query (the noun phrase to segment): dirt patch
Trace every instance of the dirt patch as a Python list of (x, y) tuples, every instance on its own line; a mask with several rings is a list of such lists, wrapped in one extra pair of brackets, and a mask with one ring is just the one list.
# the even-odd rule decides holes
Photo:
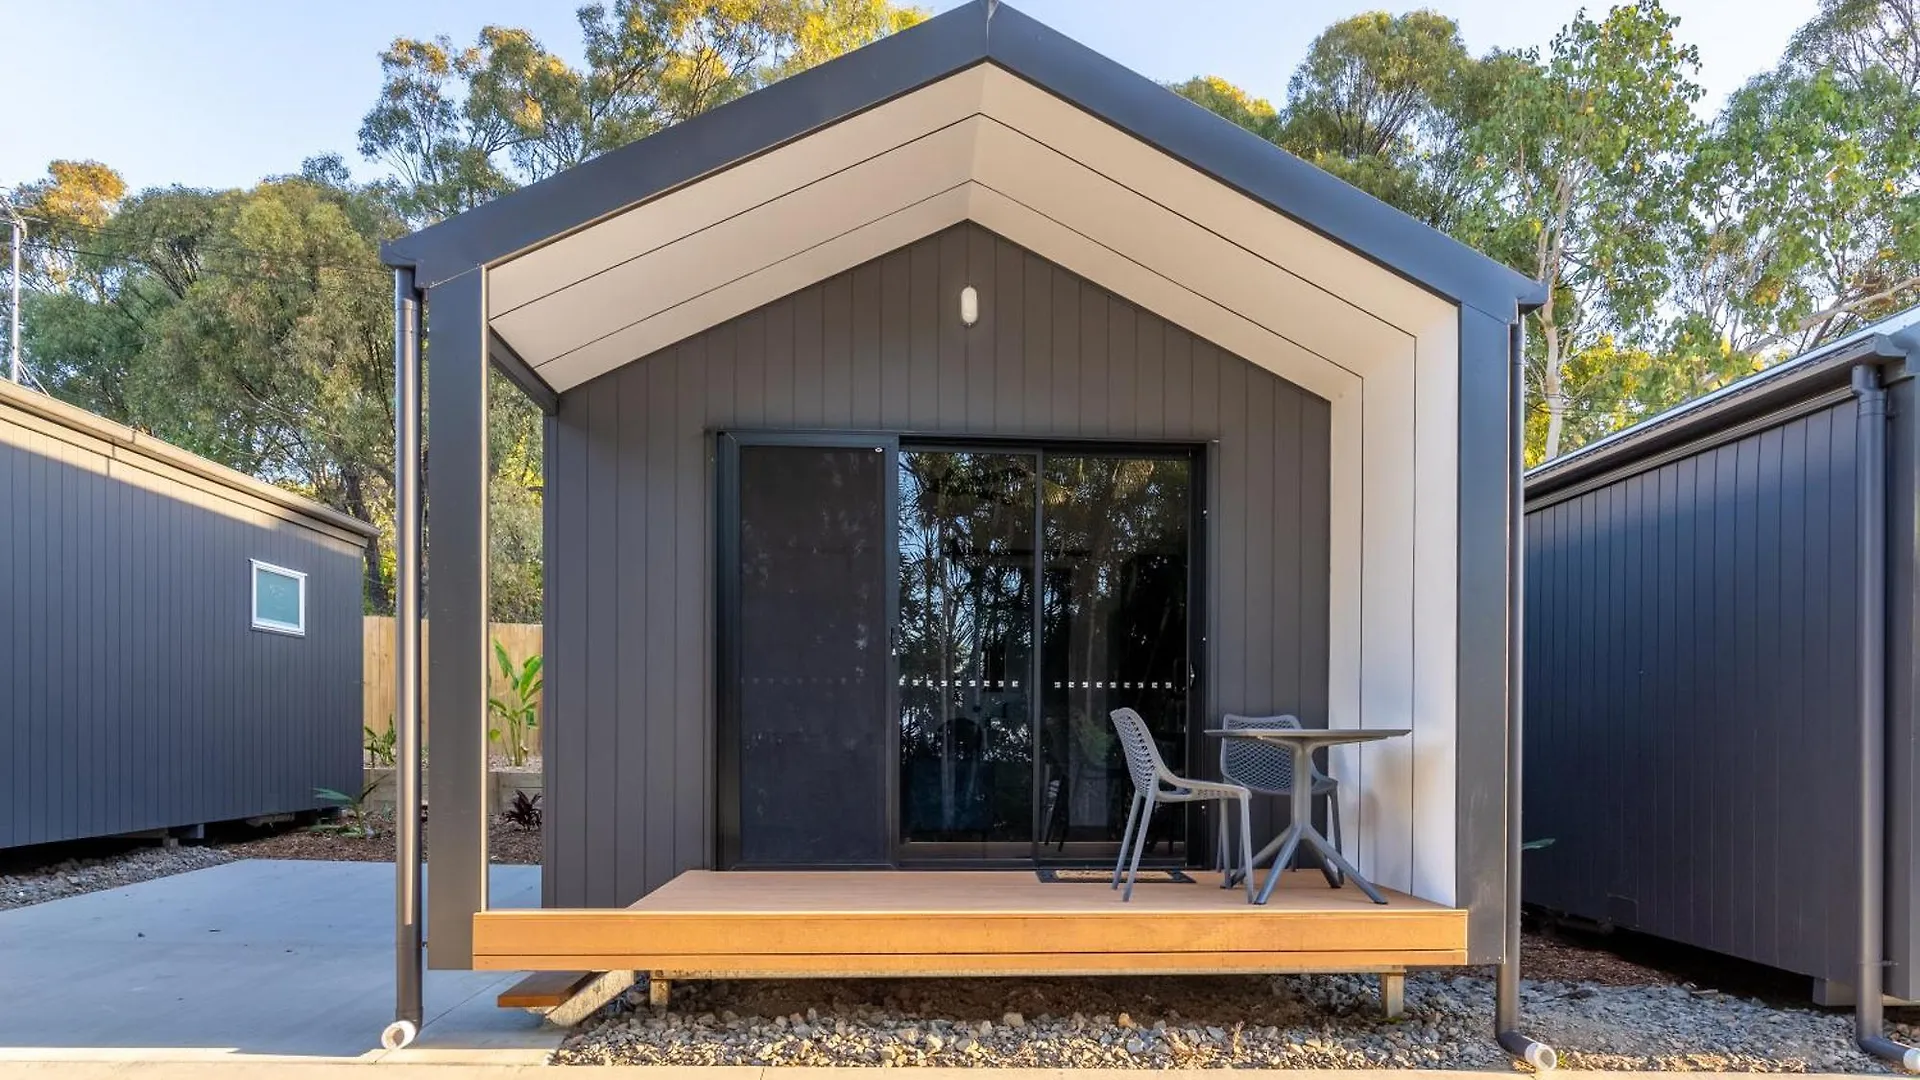
[[(340, 831), (331, 827), (284, 826), (262, 830), (249, 830), (222, 840), (220, 847), (234, 857), (247, 858), (386, 862), (394, 861), (396, 840), (392, 814), (384, 810), (368, 814), (374, 836), (368, 837), (357, 831)], [(524, 830), (496, 815), (489, 823), (488, 838), (490, 862), (506, 865), (540, 865), (542, 853), (541, 832)], [(423, 853), (430, 849), (430, 827), (423, 823), (422, 838)]]
[(1666, 970), (1630, 959), (1610, 949), (1604, 940), (1585, 939), (1551, 931), (1531, 931), (1523, 935), (1521, 967), (1525, 978), (1542, 982), (1558, 981), (1613, 986), (1639, 986), (1682, 985), (1686, 980)]

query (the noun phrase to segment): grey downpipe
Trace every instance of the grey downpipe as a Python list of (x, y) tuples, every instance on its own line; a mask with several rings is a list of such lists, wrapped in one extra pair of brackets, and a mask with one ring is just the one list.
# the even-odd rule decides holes
[(1522, 889), (1522, 734), (1523, 698), (1524, 540), (1525, 348), (1524, 325), (1518, 318), (1510, 327), (1511, 399), (1509, 451), (1510, 486), (1509, 501), (1508, 724), (1507, 739), (1505, 924), (1502, 957), (1496, 976), (1495, 1026), (1498, 1043), (1516, 1058), (1543, 1072), (1557, 1066), (1557, 1054), (1551, 1047), (1520, 1032), (1520, 964)]
[(1886, 461), (1888, 408), (1878, 368), (1864, 363), (1852, 369), (1852, 384), (1857, 403), (1859, 576), (1859, 839), (1859, 972), (1857, 980), (1856, 1042), (1864, 1052), (1912, 1071), (1920, 1071), (1920, 1050), (1894, 1041), (1883, 1033), (1885, 800), (1886, 529), (1887, 525)]
[(419, 334), (421, 304), (412, 269), (395, 269), (394, 318), (396, 458), (395, 471), (395, 597), (396, 711), (392, 721), (396, 729), (396, 836), (395, 1017), (382, 1034), (382, 1045), (391, 1050), (406, 1047), (417, 1037), (423, 1016), (423, 916), (421, 850), (420, 625), (422, 371)]

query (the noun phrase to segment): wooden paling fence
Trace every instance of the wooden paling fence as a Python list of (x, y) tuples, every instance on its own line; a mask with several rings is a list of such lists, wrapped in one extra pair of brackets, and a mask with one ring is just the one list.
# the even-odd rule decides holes
[[(395, 625), (392, 617), (368, 616), (364, 618), (363, 643), (363, 723), (375, 732), (383, 732), (389, 729), (395, 708)], [(543, 626), (536, 624), (493, 623), (490, 628), (491, 637), (503, 645), (516, 666), (543, 650)], [(490, 696), (501, 696), (507, 692), (507, 683), (499, 671), (496, 662), (489, 655), (488, 668), (491, 674)], [(429, 720), (424, 700), (427, 687), (427, 671), (422, 671), (423, 706), (422, 727), (424, 736)], [(430, 624), (422, 623), (423, 657), (430, 635)]]

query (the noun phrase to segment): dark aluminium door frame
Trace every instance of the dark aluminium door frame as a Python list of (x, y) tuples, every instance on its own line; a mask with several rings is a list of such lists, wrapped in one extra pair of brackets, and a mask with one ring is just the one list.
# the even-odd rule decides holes
[[(715, 801), (714, 866), (749, 869), (741, 863), (740, 714), (734, 683), (740, 672), (740, 448), (774, 446), (869, 449), (885, 454), (885, 498), (890, 540), (885, 544), (885, 602), (890, 626), (886, 682), (884, 827), (891, 840), (896, 866), (911, 868), (1021, 868), (1048, 863), (1066, 865), (1088, 862), (1090, 853), (1043, 859), (1038, 821), (1032, 841), (1009, 846), (1028, 849), (1024, 855), (992, 845), (985, 858), (932, 855), (902, 858), (900, 837), (899, 744), (899, 658), (892, 641), (899, 615), (898, 482), (901, 449), (1033, 454), (1038, 468), (1047, 452), (1097, 456), (1184, 457), (1191, 465), (1187, 586), (1189, 688), (1186, 747), (1190, 769), (1200, 766), (1210, 695), (1207, 657), (1210, 460), (1217, 443), (1170, 439), (1103, 439), (972, 436), (961, 433), (755, 429), (710, 431), (716, 462), (714, 504), (716, 528)], [(1040, 708), (1042, 607), (1036, 593), (1030, 679), (1036, 691), (1029, 718), (1030, 731), (1037, 740)], [(1200, 815), (1188, 816), (1184, 864), (1191, 865), (1209, 849)], [(1044, 499), (1035, 499), (1035, 548), (1043, 546)], [(831, 865), (810, 866), (782, 865), (782, 869), (873, 869), (873, 865)], [(1041, 803), (1041, 770), (1033, 770), (1035, 815)], [(1104, 852), (1093, 860), (1105, 864)]]

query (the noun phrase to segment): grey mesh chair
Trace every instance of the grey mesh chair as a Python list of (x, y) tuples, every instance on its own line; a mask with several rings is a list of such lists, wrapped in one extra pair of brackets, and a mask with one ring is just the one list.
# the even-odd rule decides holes
[[(1121, 707), (1110, 714), (1125, 755), (1134, 790), (1134, 795), (1111, 886), (1119, 887), (1123, 871), (1127, 879), (1122, 901), (1129, 900), (1146, 840), (1153, 811), (1159, 804), (1215, 801), (1239, 803), (1241, 846), (1239, 866), (1246, 869), (1251, 864), (1250, 819), (1251, 791), (1236, 784), (1194, 780), (1176, 776), (1165, 766), (1147, 724), (1133, 709)], [(1224, 805), (1219, 820), (1217, 855), (1223, 876), (1223, 888), (1231, 885), (1235, 869), (1227, 854), (1229, 829)], [(1251, 872), (1243, 874), (1250, 903), (1254, 892)]]
[[(1293, 755), (1288, 748), (1241, 739), (1222, 739), (1219, 768), (1223, 778), (1258, 794), (1284, 796), (1292, 795), (1294, 778)], [(1332, 841), (1337, 851), (1342, 849), (1337, 781), (1325, 774), (1310, 760), (1311, 796), (1325, 799)], [(1292, 715), (1256, 717), (1227, 714), (1222, 719), (1222, 727), (1228, 731), (1266, 728), (1301, 729), (1301, 722)], [(1342, 883), (1339, 869), (1322, 865), (1330, 884), (1337, 887)]]

